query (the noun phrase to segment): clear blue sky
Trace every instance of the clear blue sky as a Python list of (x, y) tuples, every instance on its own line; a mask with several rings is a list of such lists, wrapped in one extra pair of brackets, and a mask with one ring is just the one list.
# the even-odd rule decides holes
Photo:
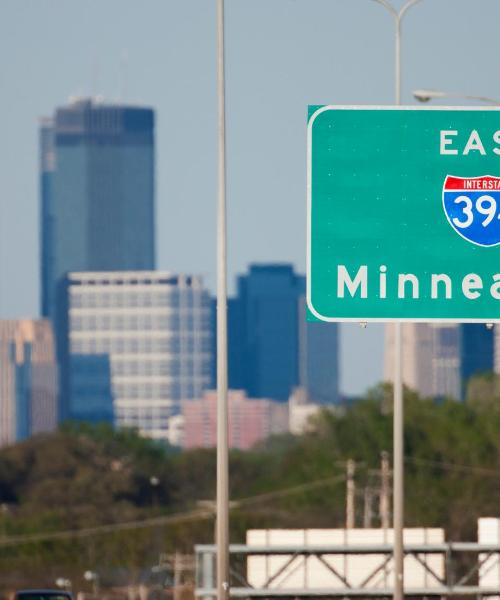
[[(0, 318), (38, 315), (38, 203), (37, 120), (73, 95), (94, 94), (148, 104), (157, 110), (157, 226), (158, 268), (201, 273), (212, 288), (215, 280), (216, 109), (215, 66), (215, 0), (85, 0), (2, 0), (0, 27), (0, 118)], [(302, 273), (305, 269), (305, 162), (306, 108), (308, 104), (389, 104), (393, 102), (393, 21), (388, 12), (371, 0), (226, 0), (227, 54), (229, 272), (231, 279), (253, 261), (292, 261)], [(408, 12), (403, 27), (403, 103), (412, 103), (411, 90), (425, 87), (500, 98), (498, 31), (500, 23), (499, 0), (424, 0)], [(356, 394), (382, 378), (382, 326), (370, 325), (365, 331), (353, 325), (342, 327), (342, 391)]]

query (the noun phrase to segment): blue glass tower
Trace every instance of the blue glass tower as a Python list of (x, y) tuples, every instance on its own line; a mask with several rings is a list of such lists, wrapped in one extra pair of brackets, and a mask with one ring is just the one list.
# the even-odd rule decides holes
[(244, 389), (250, 397), (260, 397), (287, 401), (293, 388), (300, 385), (306, 388), (312, 401), (323, 403), (335, 403), (338, 399), (338, 337), (336, 324), (306, 322), (305, 299), (305, 278), (295, 273), (292, 265), (286, 264), (250, 265), (249, 274), (238, 277), (237, 296), (228, 302), (229, 386), (234, 389)]
[[(53, 321), (56, 336), (58, 361), (61, 368), (61, 380), (60, 419), (68, 417), (69, 385), (67, 378), (67, 319), (64, 295), (64, 279), (68, 272), (90, 271), (152, 270), (155, 266), (154, 187), (154, 111), (149, 108), (115, 104), (106, 104), (89, 99), (80, 99), (57, 109), (53, 118), (42, 120), (40, 131), (41, 153), (41, 209), (40, 213), (41, 243), (41, 313)], [(100, 389), (107, 388), (102, 381), (103, 369), (99, 369)], [(102, 409), (109, 412), (109, 398), (103, 393), (107, 403)]]
[(488, 329), (483, 323), (465, 323), (460, 325), (461, 339), (460, 350), (461, 354), (460, 358), (462, 390), (462, 398), (465, 398), (467, 384), (470, 378), (476, 375), (493, 372), (494, 368), (494, 333), (493, 329)]
[(155, 269), (154, 196), (154, 114), (153, 109), (97, 103), (89, 99), (83, 99), (57, 109), (53, 121), (43, 120), (41, 130), (41, 262), (42, 314), (53, 319), (56, 315), (56, 295), (57, 283), (69, 271), (142, 270)]

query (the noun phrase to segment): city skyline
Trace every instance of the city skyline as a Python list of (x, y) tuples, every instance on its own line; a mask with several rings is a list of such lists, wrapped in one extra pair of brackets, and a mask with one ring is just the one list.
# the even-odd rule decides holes
[[(9, 92), (3, 100), (8, 118), (0, 151), (5, 165), (0, 213), (0, 317), (37, 316), (36, 253), (37, 243), (36, 120), (75, 93), (100, 93), (111, 100), (121, 94), (127, 101), (151, 104), (158, 112), (158, 267), (178, 272), (200, 272), (213, 290), (215, 267), (215, 8), (205, 1), (150, 3), (146, 12), (114, 1), (104, 6), (92, 1), (81, 7), (76, 3), (32, 4), (28, 18), (18, 3), (7, 1), (1, 40), (4, 81)], [(228, 88), (229, 264), (230, 282), (252, 262), (292, 262), (300, 273), (305, 271), (305, 124), (307, 103), (386, 104), (393, 102), (393, 23), (389, 15), (373, 2), (359, 2), (287, 0), (249, 3), (237, 0), (227, 5)], [(411, 89), (426, 87), (499, 98), (499, 84), (493, 79), (495, 27), (500, 11), (497, 3), (487, 0), (481, 6), (484, 17), (481, 44), (470, 42), (476, 17), (476, 2), (426, 0), (408, 14), (403, 26), (403, 102), (412, 104)], [(382, 327), (369, 325), (365, 331), (354, 325), (342, 327), (343, 392), (359, 392), (382, 378)], [(138, 46), (133, 40), (136, 28), (151, 31)], [(112, 31), (107, 24), (117, 18), (121, 26)], [(360, 360), (363, 365), (361, 378), (357, 370)], [(274, 42), (279, 29), (280, 45)], [(43, 68), (57, 63), (58, 69)], [(350, 54), (349, 69), (344, 57)]]

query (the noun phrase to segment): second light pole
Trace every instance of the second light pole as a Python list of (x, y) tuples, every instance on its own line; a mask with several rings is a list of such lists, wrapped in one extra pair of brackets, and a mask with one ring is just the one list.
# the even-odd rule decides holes
[[(394, 600), (404, 600), (404, 543), (403, 539), (404, 517), (404, 415), (402, 365), (402, 323), (398, 320), (394, 325), (394, 384), (393, 435), (393, 495), (394, 575), (394, 589), (393, 596)], [(391, 13), (395, 22), (395, 105), (401, 105), (401, 22), (409, 8), (422, 0), (408, 0), (398, 12), (387, 0), (372, 0), (381, 5)]]

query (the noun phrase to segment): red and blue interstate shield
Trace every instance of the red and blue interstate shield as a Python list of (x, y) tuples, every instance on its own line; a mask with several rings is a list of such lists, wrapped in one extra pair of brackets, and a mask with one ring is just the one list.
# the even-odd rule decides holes
[(495, 176), (487, 175), (476, 177), (463, 177), (447, 175), (443, 188), (443, 208), (450, 225), (460, 236), (469, 242), (484, 247), (491, 247), (500, 244), (500, 178)]

